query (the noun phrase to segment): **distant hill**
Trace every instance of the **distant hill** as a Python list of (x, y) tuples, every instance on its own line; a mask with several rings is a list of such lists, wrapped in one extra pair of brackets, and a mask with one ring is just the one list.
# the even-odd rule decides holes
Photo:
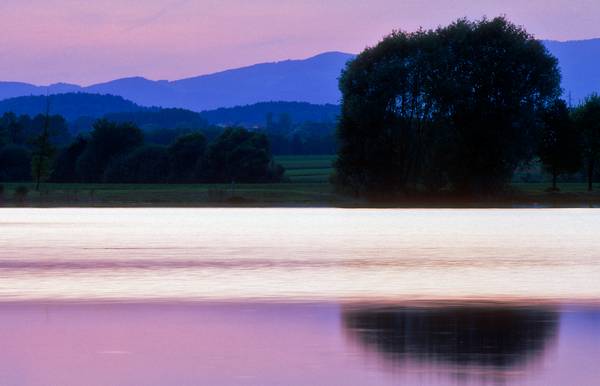
[(570, 94), (573, 102), (575, 105), (594, 92), (600, 93), (600, 39), (593, 39), (589, 40), (560, 42), (554, 41), (548, 41), (544, 42), (549, 51), (559, 59), (563, 77), (563, 81), (562, 86), (564, 90), (564, 96), (567, 100)]
[(196, 111), (208, 110), (223, 107), (231, 107), (267, 101), (288, 101), (307, 102), (315, 104), (338, 104), (340, 95), (337, 87), (339, 74), (346, 62), (355, 56), (331, 51), (305, 60), (290, 60), (273, 63), (265, 63), (212, 74), (174, 81), (152, 81), (142, 78), (134, 78), (122, 79), (85, 88), (85, 92), (96, 92), (120, 95), (141, 105), (185, 108)]
[[(82, 117), (98, 118), (110, 113), (119, 112), (134, 112), (148, 109), (138, 105), (119, 96), (78, 93), (68, 93), (64, 94), (50, 95), (50, 113), (61, 115), (70, 122)], [(27, 114), (32, 116), (45, 113), (47, 106), (47, 96), (23, 96), (0, 101), (0, 114), (11, 111), (19, 115)]]
[(161, 108), (148, 109), (148, 110), (129, 112), (119, 112), (106, 114), (104, 117), (110, 120), (120, 122), (133, 122), (141, 128), (145, 130), (164, 128), (203, 128), (209, 125), (206, 119), (199, 113), (188, 110), (169, 108), (165, 109)]
[(71, 84), (59, 83), (48, 86), (36, 86), (28, 83), (12, 82), (4, 82), (0, 81), (0, 100), (24, 96), (39, 95), (68, 93), (73, 92), (78, 92), (82, 90), (81, 86)]
[[(72, 133), (88, 131), (95, 120), (102, 117), (121, 122), (133, 122), (145, 130), (150, 130), (162, 128), (203, 128), (209, 125), (254, 127), (266, 125), (268, 115), (271, 114), (274, 120), (279, 120), (282, 115), (287, 115), (291, 123), (295, 124), (308, 122), (335, 122), (339, 113), (339, 105), (317, 105), (300, 102), (264, 102), (250, 105), (204, 111), (200, 113), (189, 110), (176, 108), (143, 107), (118, 96), (81, 93), (67, 93), (50, 96), (50, 113), (64, 116), (69, 122)], [(7, 99), (0, 102), (0, 114), (11, 111), (19, 115), (26, 114), (32, 116), (45, 113), (47, 101), (46, 96), (29, 96)]]
[[(71, 84), (59, 83), (45, 87), (15, 82), (0, 82), (0, 99), (31, 95), (41, 95), (71, 92), (80, 92), (119, 95), (141, 106), (156, 106), (172, 108), (183, 108), (195, 111), (200, 111), (255, 104), (259, 102), (274, 101), (305, 102), (315, 104), (339, 104), (338, 78), (346, 63), (354, 58), (353, 54), (338, 52), (328, 52), (303, 60), (290, 60), (261, 64), (195, 77), (173, 81), (154, 81), (139, 77), (125, 78), (85, 87)], [(560, 42), (554, 41), (544, 41), (550, 52), (558, 58), (562, 69), (566, 99), (570, 92), (574, 104), (593, 92), (600, 92), (600, 38), (590, 40)]]
[(210, 111), (205, 111), (200, 114), (211, 124), (242, 126), (246, 127), (261, 126), (265, 126), (268, 114), (272, 114), (273, 119), (277, 119), (284, 114), (288, 115), (291, 121), (296, 123), (301, 122), (335, 122), (340, 112), (340, 105), (325, 104), (327, 105), (317, 105), (304, 102), (263, 102), (250, 105), (227, 108), (222, 108)]
[(337, 52), (329, 52), (303, 60), (289, 60), (271, 63), (266, 63), (175, 81), (154, 81), (139, 77), (120, 79), (84, 87), (68, 84), (57, 84), (46, 87), (36, 86), (24, 83), (0, 82), (0, 99), (31, 95), (42, 95), (69, 92), (80, 92), (117, 95), (143, 106), (154, 106), (189, 109), (195, 111), (200, 111), (245, 105), (268, 101), (283, 101), (306, 102), (317, 104), (338, 104), (340, 96), (337, 85), (340, 72), (348, 60), (352, 59), (355, 55)]

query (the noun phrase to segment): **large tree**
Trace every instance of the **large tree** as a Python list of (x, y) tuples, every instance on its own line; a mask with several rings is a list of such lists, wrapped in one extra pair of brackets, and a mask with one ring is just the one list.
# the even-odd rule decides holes
[(376, 194), (394, 192), (408, 188), (410, 183), (415, 181), (420, 173), (420, 167), (424, 161), (424, 140), (432, 122), (433, 105), (427, 77), (431, 76), (437, 48), (432, 33), (419, 32), (412, 34), (394, 32), (375, 47), (369, 48), (348, 64), (340, 79), (340, 87), (343, 97), (342, 109), (338, 133), (340, 145), (336, 166), (338, 180), (342, 185), (351, 189), (357, 194)]
[(341, 147), (336, 165), (338, 184), (357, 193), (371, 196), (391, 195), (425, 186), (431, 189), (439, 189), (445, 186), (466, 193), (491, 192), (502, 188), (520, 162), (531, 156), (534, 150), (533, 133), (541, 110), (560, 93), (560, 77), (556, 59), (549, 54), (542, 44), (522, 29), (501, 18), (474, 22), (459, 20), (447, 27), (413, 33), (394, 32), (375, 47), (369, 48), (348, 64), (340, 79), (340, 87), (343, 96), (342, 111), (338, 133)]
[(593, 191), (593, 182), (596, 166), (600, 159), (600, 96), (595, 94), (587, 98), (583, 104), (576, 109), (575, 114), (575, 119), (576, 125), (582, 136), (583, 156), (587, 172), (588, 191)]

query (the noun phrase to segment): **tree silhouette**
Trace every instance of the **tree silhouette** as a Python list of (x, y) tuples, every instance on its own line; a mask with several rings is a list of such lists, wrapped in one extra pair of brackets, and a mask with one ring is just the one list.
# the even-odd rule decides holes
[(587, 171), (588, 192), (593, 190), (593, 182), (596, 164), (600, 158), (600, 96), (595, 94), (587, 98), (583, 104), (576, 109), (575, 114), (575, 121), (578, 129), (581, 133), (583, 141), (583, 156)]
[(560, 100), (556, 100), (542, 115), (542, 124), (540, 136), (540, 145), (538, 151), (540, 159), (544, 167), (552, 176), (552, 190), (557, 192), (557, 176), (563, 173), (572, 173), (579, 170), (581, 162), (581, 157), (580, 136), (571, 118), (569, 109), (564, 101)]
[(416, 191), (421, 185), (435, 191), (446, 187), (465, 194), (492, 193), (505, 187), (517, 166), (532, 157), (535, 151), (535, 129), (541, 111), (559, 95), (560, 75), (556, 59), (549, 54), (541, 42), (504, 18), (472, 22), (462, 19), (448, 26), (429, 31), (420, 30), (414, 33), (394, 32), (376, 46), (367, 49), (346, 66), (340, 80), (343, 101), (338, 135), (340, 143), (336, 168), (338, 185), (343, 188), (368, 197), (389, 196)]
[(50, 127), (50, 117), (49, 113), (50, 107), (50, 101), (48, 97), (43, 128), (40, 134), (33, 139), (33, 147), (31, 165), (33, 178), (36, 185), (36, 191), (39, 191), (40, 185), (41, 182), (47, 180), (51, 174), (52, 156), (54, 155), (55, 149), (51, 142)]

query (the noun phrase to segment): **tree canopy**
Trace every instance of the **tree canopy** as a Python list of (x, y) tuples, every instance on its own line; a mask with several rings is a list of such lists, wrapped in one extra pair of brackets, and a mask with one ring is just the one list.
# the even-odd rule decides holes
[(252, 132), (242, 128), (229, 128), (222, 133), (208, 148), (205, 160), (202, 164), (200, 173), (205, 181), (228, 183), (233, 182), (264, 182), (281, 180), (284, 170), (273, 163), (268, 138), (264, 134)]
[(371, 196), (389, 196), (425, 188), (431, 190), (450, 189), (465, 193), (486, 193), (502, 189), (518, 165), (532, 156), (535, 150), (535, 131), (540, 112), (560, 94), (560, 75), (556, 59), (549, 54), (542, 44), (521, 28), (501, 17), (490, 20), (471, 21), (461, 19), (446, 27), (412, 33), (394, 32), (377, 45), (367, 49), (346, 66), (339, 81), (343, 97), (342, 110), (338, 131), (339, 151), (336, 165), (338, 185), (357, 194)]
[(128, 123), (118, 123), (104, 119), (100, 119), (94, 124), (89, 141), (84, 151), (78, 159), (76, 167), (77, 173), (83, 182), (101, 182), (105, 170), (109, 163), (115, 158), (143, 144), (143, 135), (140, 129), (135, 125)]
[(119, 156), (113, 159), (107, 167), (103, 177), (104, 182), (115, 183), (163, 183), (167, 182), (169, 174), (169, 163), (167, 151), (165, 147), (156, 145), (146, 145), (139, 147), (128, 153)]
[(174, 141), (168, 148), (168, 153), (171, 171), (168, 179), (173, 182), (193, 182), (196, 176), (196, 171), (201, 165), (202, 160), (205, 155), (207, 144), (206, 138), (200, 133), (193, 133), (181, 136)]

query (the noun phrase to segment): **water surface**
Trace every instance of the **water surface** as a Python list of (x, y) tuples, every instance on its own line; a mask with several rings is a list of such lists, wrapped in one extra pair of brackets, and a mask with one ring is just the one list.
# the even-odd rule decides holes
[(315, 304), (245, 303), (235, 304), (186, 303), (104, 304), (75, 303), (45, 304), (0, 304), (0, 385), (99, 385), (276, 385), (287, 386), (320, 385), (358, 386), (371, 385), (471, 385), (538, 386), (597, 385), (600, 373), (597, 363), (600, 353), (600, 312), (594, 309), (565, 307), (445, 307), (431, 308), (354, 306), (323, 303)]
[(301, 209), (3, 209), (0, 213), (0, 297), (9, 300), (72, 299), (135, 300), (144, 299), (229, 300), (234, 299), (301, 300), (345, 300), (368, 299), (375, 301), (473, 299), (537, 299), (600, 300), (600, 209), (524, 210), (385, 210)]
[(529, 210), (487, 210), (198, 209), (2, 209), (0, 216), (0, 385), (382, 385), (597, 385), (600, 378), (600, 241), (600, 211), (591, 209)]

